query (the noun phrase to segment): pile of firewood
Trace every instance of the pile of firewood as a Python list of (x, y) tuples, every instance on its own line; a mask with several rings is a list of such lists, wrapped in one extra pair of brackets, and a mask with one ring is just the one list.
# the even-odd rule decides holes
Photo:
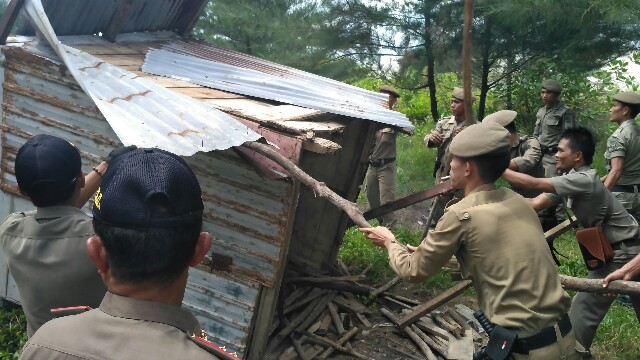
[[(315, 275), (302, 277), (289, 274), (282, 292), (267, 349), (268, 358), (284, 360), (303, 359), (324, 359), (340, 353), (350, 358), (374, 359), (376, 352), (364, 346), (355, 346), (353, 341), (379, 343), (381, 338), (390, 344), (389, 348), (396, 355), (386, 358), (431, 359), (467, 359), (487, 341), (484, 332), (472, 315), (473, 311), (463, 304), (445, 305), (472, 284), (469, 280), (460, 283), (426, 302), (397, 295), (387, 291), (401, 280), (396, 277), (378, 289), (357, 282), (365, 279), (364, 274), (352, 277), (343, 265), (341, 273), (336, 276)], [(393, 330), (383, 335), (375, 332), (384, 327)]]

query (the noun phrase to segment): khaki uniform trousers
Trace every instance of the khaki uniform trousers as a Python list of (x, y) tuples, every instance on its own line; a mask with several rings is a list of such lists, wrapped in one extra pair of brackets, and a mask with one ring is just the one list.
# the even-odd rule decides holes
[[(391, 161), (390, 163), (380, 166), (369, 165), (369, 166), (366, 176), (366, 195), (371, 209), (373, 209), (395, 200), (396, 174), (396, 161)], [(379, 223), (389, 225), (394, 219), (393, 212), (377, 219), (381, 222)]]
[[(548, 153), (542, 156), (541, 161), (545, 173), (545, 177), (548, 178), (558, 176), (556, 166), (555, 157), (555, 153)], [(541, 219), (554, 216), (557, 220), (558, 224), (567, 218), (564, 204), (561, 203), (553, 207), (543, 210), (539, 214)]]
[[(572, 305), (569, 312), (570, 319), (574, 329), (576, 340), (587, 350), (589, 350), (595, 336), (597, 328), (605, 316), (616, 297), (588, 293), (578, 292), (573, 299)], [(620, 268), (637, 255), (640, 251), (640, 245), (636, 245), (628, 247), (624, 245), (618, 246), (614, 245), (614, 258), (602, 269), (588, 272), (587, 279), (602, 279), (612, 272)], [(630, 298), (638, 320), (640, 321), (640, 296), (631, 295)], [(640, 281), (640, 276), (633, 280)]]
[(637, 188), (633, 193), (629, 192), (612, 192), (613, 196), (618, 199), (625, 209), (640, 223), (640, 195)]
[(535, 350), (530, 351), (528, 355), (513, 353), (514, 359), (519, 360), (549, 360), (554, 359), (571, 360), (575, 360), (579, 359), (579, 355), (575, 349), (575, 337), (573, 329), (563, 338), (557, 324), (554, 327), (556, 334), (557, 342)]

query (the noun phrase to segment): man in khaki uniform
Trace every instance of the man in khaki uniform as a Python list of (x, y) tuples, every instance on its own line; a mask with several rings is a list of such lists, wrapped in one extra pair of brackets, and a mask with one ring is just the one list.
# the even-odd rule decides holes
[[(397, 168), (396, 165), (396, 148), (397, 130), (391, 127), (384, 127), (376, 132), (373, 146), (369, 158), (369, 167), (366, 176), (366, 194), (371, 209), (377, 208), (387, 203), (395, 200), (395, 192)], [(400, 95), (395, 88), (389, 85), (382, 85), (378, 91), (389, 95), (388, 103), (389, 109), (392, 109)], [(394, 220), (393, 214), (388, 214), (383, 217), (378, 219), (381, 224), (383, 223), (389, 226)]]
[[(545, 106), (539, 109), (536, 115), (536, 120), (533, 135), (540, 140), (542, 156), (542, 162), (545, 172), (545, 176), (548, 178), (558, 175), (555, 163), (555, 155), (560, 138), (561, 133), (566, 129), (573, 128), (577, 126), (575, 115), (569, 107), (558, 100), (562, 92), (562, 86), (555, 80), (547, 79), (542, 82), (541, 98)], [(548, 227), (552, 227), (557, 223), (563, 221), (566, 217), (566, 212), (561, 204), (560, 205), (544, 211), (543, 216)]]
[(399, 244), (391, 232), (383, 227), (359, 229), (376, 245), (388, 249), (390, 265), (396, 273), (411, 282), (423, 281), (436, 273), (451, 256), (455, 253), (464, 275), (471, 278), (478, 295), (478, 305), (490, 321), (517, 333), (521, 341), (517, 344), (521, 353), (514, 353), (515, 359), (574, 359), (577, 355), (574, 350), (575, 340), (567, 314), (570, 303), (569, 295), (563, 290), (535, 212), (525, 200), (510, 189), (496, 187), (494, 183), (508, 166), (510, 160), (508, 152), (510, 147), (508, 132), (499, 124), (480, 124), (470, 125), (451, 141), (451, 186), (464, 192), (464, 197), (450, 204), (441, 220), (417, 248)]
[(21, 193), (27, 195), (36, 207), (35, 211), (14, 213), (8, 216), (0, 227), (0, 244), (7, 260), (9, 270), (16, 282), (22, 306), (27, 319), (27, 333), (29, 337), (43, 324), (52, 319), (50, 308), (65, 307), (80, 303), (96, 307), (107, 290), (86, 253), (86, 240), (94, 234), (90, 217), (80, 209), (98, 188), (102, 176), (107, 170), (108, 164), (105, 160), (86, 175), (82, 173), (80, 153), (76, 147), (67, 141), (53, 136), (41, 134), (30, 138), (18, 151), (15, 162), (15, 174)]
[[(527, 175), (507, 170), (503, 176), (505, 180), (520, 187), (547, 192), (530, 201), (535, 211), (547, 208), (563, 201), (570, 207), (581, 225), (585, 227), (592, 227), (600, 223), (615, 252), (614, 258), (601, 269), (589, 271), (587, 279), (603, 279), (609, 274), (621, 268), (635, 257), (640, 251), (639, 229), (638, 223), (624, 208), (602, 183), (596, 170), (590, 167), (595, 150), (595, 140), (592, 133), (583, 126), (563, 131), (556, 155), (558, 169), (569, 173), (548, 179), (533, 178)], [(615, 297), (580, 292), (574, 297), (569, 316), (574, 326), (579, 351), (589, 358), (589, 349), (593, 341), (598, 326), (606, 314)], [(631, 296), (631, 300), (637, 316), (640, 321), (640, 296)], [(604, 221), (607, 213), (611, 213), (609, 219)]]
[(606, 165), (608, 172), (604, 180), (605, 185), (636, 220), (640, 220), (640, 201), (638, 193), (640, 189), (640, 128), (635, 121), (635, 117), (640, 111), (640, 94), (633, 92), (622, 92), (613, 96), (614, 104), (610, 110), (610, 121), (618, 124), (618, 128), (608, 139), (605, 154)]
[[(516, 133), (517, 131), (515, 119), (518, 113), (511, 110), (502, 110), (487, 116), (483, 120), (484, 123), (496, 123), (502, 126), (508, 131), (510, 135), (509, 139), (511, 146), (509, 151), (511, 160), (508, 167), (511, 170), (527, 174), (534, 177), (544, 177), (544, 170), (541, 163), (541, 157), (540, 142), (535, 137)], [(533, 198), (541, 193), (536, 191), (512, 187), (513, 190), (526, 198)]]
[[(461, 88), (453, 88), (451, 104), (452, 116), (443, 118), (438, 121), (432, 131), (426, 135), (423, 141), (428, 148), (438, 147), (433, 172), (435, 183), (439, 183), (444, 169), (445, 157), (447, 150), (454, 136), (458, 133), (465, 127), (466, 123), (464, 108), (464, 90)], [(446, 204), (455, 197), (460, 197), (463, 195), (458, 190), (451, 193), (440, 196), (438, 200), (434, 202), (432, 212), (434, 212), (431, 224), (426, 225), (433, 227), (442, 216)], [(472, 95), (472, 101), (475, 101), (476, 97)]]
[(108, 290), (98, 309), (54, 319), (42, 326), (26, 344), (19, 359), (215, 359), (220, 350), (198, 336), (204, 335), (195, 317), (181, 306), (186, 286), (189, 266), (198, 265), (211, 248), (211, 235), (201, 231), (203, 206), (201, 190), (194, 173), (179, 156), (157, 149), (138, 149), (122, 156), (112, 163), (95, 198), (93, 223), (96, 235), (88, 240), (86, 248)]

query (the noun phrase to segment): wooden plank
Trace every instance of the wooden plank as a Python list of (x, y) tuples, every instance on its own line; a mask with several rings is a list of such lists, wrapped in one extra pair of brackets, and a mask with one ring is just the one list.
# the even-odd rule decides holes
[(124, 0), (116, 10), (113, 15), (108, 25), (104, 31), (102, 36), (106, 39), (111, 42), (115, 42), (116, 36), (118, 35), (133, 11), (133, 0)]
[(415, 204), (423, 201), (452, 191), (451, 182), (452, 181), (448, 180), (432, 187), (407, 196), (366, 212), (362, 215), (368, 220), (382, 216), (392, 212)]
[(7, 38), (8, 38), (22, 7), (23, 7), (25, 0), (12, 0), (7, 7), (3, 16), (0, 22), (0, 45), (6, 45)]
[(338, 314), (336, 305), (329, 301), (328, 306), (329, 312), (332, 319), (338, 335), (341, 336), (346, 332), (343, 325), (342, 321), (339, 315)]
[(306, 139), (302, 144), (304, 150), (309, 151), (320, 154), (332, 154), (342, 149), (340, 145), (334, 142), (327, 139), (314, 137), (310, 139)]
[(129, 66), (135, 66), (139, 68), (142, 64), (144, 60), (144, 55), (136, 55), (128, 54), (126, 55), (103, 55), (99, 56), (99, 58), (112, 65), (120, 67)]
[(412, 311), (406, 315), (399, 321), (398, 325), (402, 327), (412, 324), (425, 314), (435, 309), (461, 293), (473, 284), (471, 280), (464, 280), (434, 298), (423, 304), (418, 306)]
[(101, 57), (104, 55), (145, 55), (149, 47), (149, 43), (141, 44), (135, 47), (134, 44), (117, 44), (109, 43), (107, 44), (76, 44), (70, 45), (77, 49), (88, 53), (97, 57)]
[(341, 308), (354, 314), (359, 314), (357, 313), (366, 314), (370, 314), (371, 310), (363, 304), (356, 299), (348, 299), (339, 295), (338, 297), (334, 298), (333, 302)]

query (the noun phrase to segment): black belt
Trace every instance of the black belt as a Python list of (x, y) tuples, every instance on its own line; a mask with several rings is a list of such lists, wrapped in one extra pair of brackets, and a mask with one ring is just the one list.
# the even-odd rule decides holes
[(553, 146), (555, 147), (541, 147), (541, 151), (542, 155), (549, 154), (553, 154), (557, 152), (557, 146)]
[[(531, 351), (553, 344), (557, 341), (555, 330), (553, 326), (542, 329), (539, 333), (528, 337), (519, 338), (515, 346), (514, 352), (525, 354), (527, 354)], [(564, 337), (571, 331), (572, 327), (568, 314), (565, 314), (557, 324), (559, 328), (562, 337)]]
[(396, 158), (388, 158), (386, 159), (378, 159), (380, 160), (369, 159), (368, 162), (371, 165), (376, 167), (380, 167), (388, 164), (396, 160)]
[(613, 192), (624, 192), (633, 193), (639, 189), (640, 189), (640, 185), (614, 185), (614, 187), (610, 190)]

